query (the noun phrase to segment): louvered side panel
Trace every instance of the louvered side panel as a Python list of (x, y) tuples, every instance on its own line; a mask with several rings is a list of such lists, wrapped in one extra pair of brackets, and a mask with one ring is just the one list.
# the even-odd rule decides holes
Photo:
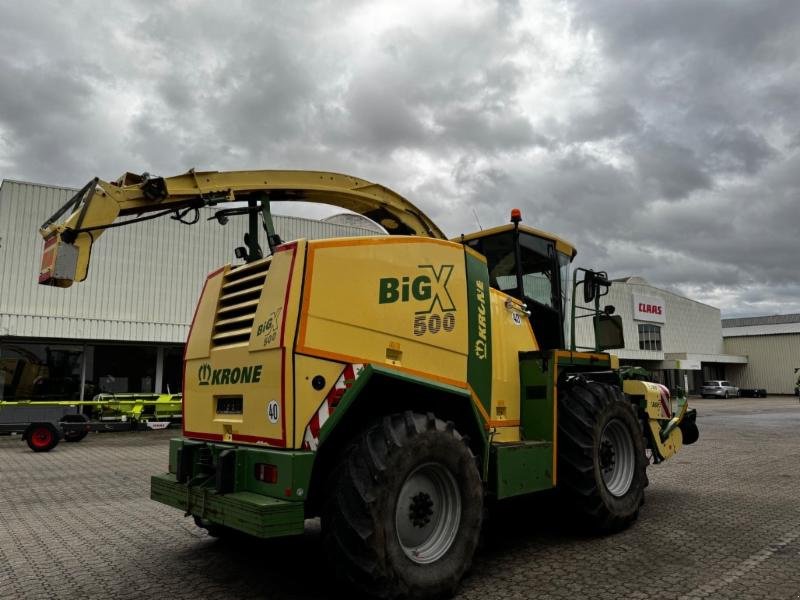
[(212, 347), (221, 347), (248, 343), (252, 330), (254, 318), (256, 311), (267, 276), (271, 260), (269, 258), (230, 269), (224, 276), (212, 337)]

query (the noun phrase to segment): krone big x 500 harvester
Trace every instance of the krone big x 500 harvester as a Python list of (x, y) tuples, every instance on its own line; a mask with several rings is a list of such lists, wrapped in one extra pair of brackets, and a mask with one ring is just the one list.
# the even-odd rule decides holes
[[(435, 224), (411, 203), (381, 185), (334, 173), (277, 171), (193, 172), (170, 178), (126, 174), (114, 183), (93, 179), (41, 227), (45, 245), (39, 283), (64, 287), (85, 279), (93, 243), (108, 228), (167, 214), (192, 223), (202, 208), (236, 201), (215, 213), (222, 224), (233, 214), (247, 214), (250, 227), (236, 255), (242, 264), (227, 265), (207, 275), (184, 350), (183, 437), (170, 442), (169, 473), (152, 476), (151, 498), (186, 512), (214, 536), (235, 530), (263, 538), (301, 534), (305, 519), (321, 515), (324, 541), (337, 574), (357, 588), (378, 597), (433, 597), (452, 592), (469, 567), (477, 545), (486, 502), (555, 489), (589, 528), (609, 532), (624, 528), (636, 518), (643, 501), (647, 464), (661, 462), (698, 437), (694, 414), (682, 400), (674, 408), (665, 389), (651, 382), (621, 380), (616, 357), (602, 351), (622, 346), (621, 318), (598, 303), (610, 284), (605, 273), (577, 268), (572, 283), (568, 275), (576, 250), (561, 238), (520, 224), (519, 211), (512, 211), (512, 223), (447, 241)], [(270, 201), (317, 201), (350, 209), (379, 223), (392, 235), (282, 242), (271, 224)], [(596, 342), (593, 348), (575, 347), (575, 322), (584, 316), (593, 320)], [(270, 251), (264, 258), (259, 242), (260, 220)]]

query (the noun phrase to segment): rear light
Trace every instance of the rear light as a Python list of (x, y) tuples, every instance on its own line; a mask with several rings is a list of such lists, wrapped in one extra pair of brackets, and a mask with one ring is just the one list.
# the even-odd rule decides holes
[(255, 477), (256, 479), (265, 483), (272, 484), (277, 483), (278, 477), (278, 469), (276, 465), (259, 463), (255, 465)]

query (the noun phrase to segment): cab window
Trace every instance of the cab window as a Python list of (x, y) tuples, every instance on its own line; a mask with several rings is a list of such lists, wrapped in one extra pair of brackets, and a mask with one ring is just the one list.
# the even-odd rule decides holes
[(513, 231), (468, 241), (468, 245), (486, 257), (491, 286), (524, 301), (528, 306), (534, 331), (541, 348), (563, 348), (563, 317), (564, 309), (559, 282), (559, 273), (560, 265), (556, 258), (556, 254), (553, 242), (537, 237), (525, 232), (520, 232), (520, 255), (522, 278), (522, 291), (518, 287)]

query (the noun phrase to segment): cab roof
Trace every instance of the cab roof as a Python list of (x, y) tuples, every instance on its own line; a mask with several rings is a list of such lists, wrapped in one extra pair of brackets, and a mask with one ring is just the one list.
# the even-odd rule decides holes
[[(528, 233), (541, 238), (549, 240), (554, 242), (556, 250), (568, 256), (573, 260), (578, 252), (572, 244), (550, 233), (530, 227), (526, 225), (520, 224), (519, 227), (520, 231)], [(464, 234), (450, 240), (458, 243), (478, 239), (513, 230), (515, 226), (512, 222), (507, 224), (469, 234)]]

